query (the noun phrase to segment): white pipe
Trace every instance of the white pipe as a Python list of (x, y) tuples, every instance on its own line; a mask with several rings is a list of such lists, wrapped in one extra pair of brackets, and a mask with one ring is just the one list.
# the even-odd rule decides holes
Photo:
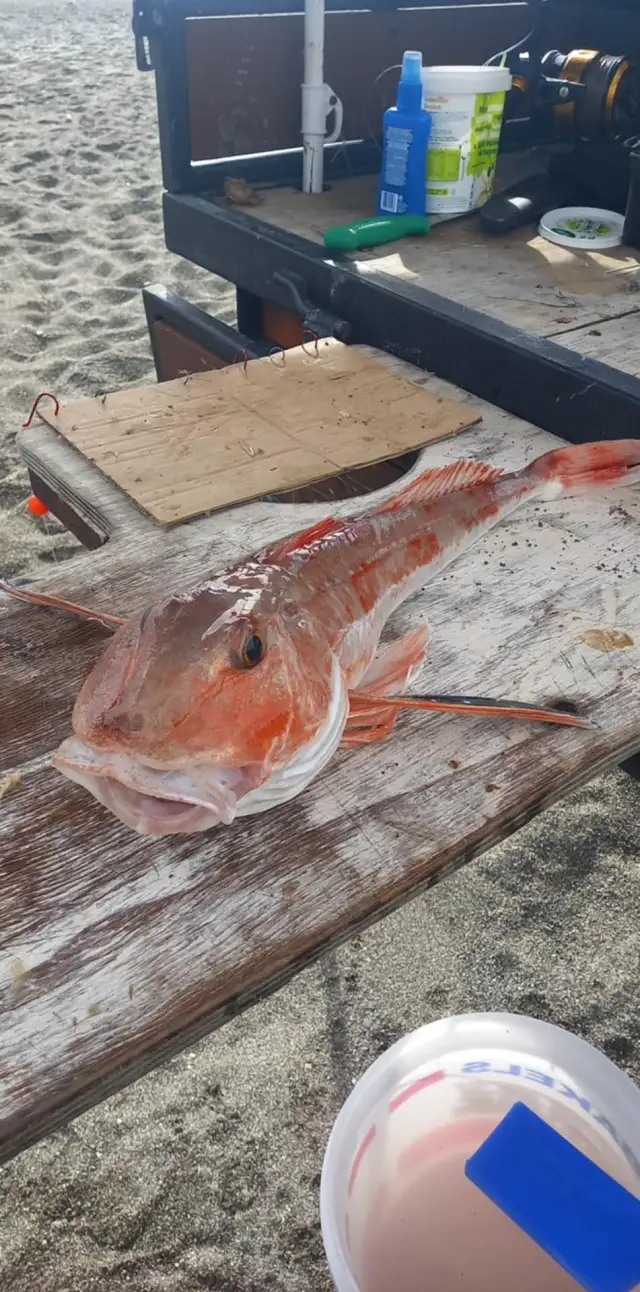
[(326, 89), (324, 81), (324, 45), (325, 15), (324, 0), (305, 0), (304, 45), (304, 78), (302, 88), (303, 181), (303, 191), (307, 193), (321, 193), (323, 188), (323, 152), (326, 130), (327, 106)]

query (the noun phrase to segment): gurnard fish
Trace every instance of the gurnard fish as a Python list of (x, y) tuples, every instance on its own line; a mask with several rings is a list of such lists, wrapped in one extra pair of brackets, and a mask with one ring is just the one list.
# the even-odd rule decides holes
[(640, 441), (626, 440), (555, 449), (513, 475), (469, 460), (425, 472), (387, 500), (358, 515), (327, 519), (269, 546), (187, 592), (170, 596), (127, 620), (22, 589), (13, 591), (22, 599), (73, 611), (116, 629), (78, 695), (72, 717), (73, 733), (53, 755), (53, 766), (86, 789), (126, 825), (143, 834), (160, 835), (195, 832), (282, 804), (302, 792), (327, 764), (339, 746), (352, 747), (386, 738), (404, 707), (469, 712), (587, 727), (591, 724), (581, 716), (510, 701), (412, 696), (409, 690), (427, 655), (428, 629), (422, 626), (379, 652), (380, 634), (391, 613), (406, 599), (526, 500), (553, 500), (599, 486), (640, 480)]

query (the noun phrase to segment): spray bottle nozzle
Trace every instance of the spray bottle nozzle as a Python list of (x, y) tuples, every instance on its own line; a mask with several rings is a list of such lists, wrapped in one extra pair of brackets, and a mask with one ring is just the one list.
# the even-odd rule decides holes
[(421, 82), (422, 66), (422, 53), (414, 51), (405, 51), (403, 57), (401, 75), (401, 80), (405, 82)]
[(421, 110), (423, 93), (422, 84), (422, 56), (420, 52), (406, 50), (403, 56), (401, 76), (398, 86), (397, 99), (397, 108), (413, 111)]

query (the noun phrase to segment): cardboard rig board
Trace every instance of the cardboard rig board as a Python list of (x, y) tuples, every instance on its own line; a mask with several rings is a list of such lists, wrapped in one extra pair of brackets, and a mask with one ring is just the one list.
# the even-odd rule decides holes
[(134, 388), (60, 407), (57, 416), (42, 407), (38, 415), (158, 523), (169, 526), (274, 492), (281, 492), (407, 453), (466, 429), (481, 419), (459, 403), (439, 397), (394, 374), (377, 361), (334, 339), (325, 339), (269, 357), (154, 385)]

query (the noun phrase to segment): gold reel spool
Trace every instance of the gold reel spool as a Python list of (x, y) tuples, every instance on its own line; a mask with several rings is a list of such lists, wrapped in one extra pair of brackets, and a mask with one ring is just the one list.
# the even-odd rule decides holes
[(556, 66), (555, 75), (562, 79), (585, 86), (585, 92), (581, 101), (556, 104), (554, 108), (554, 121), (559, 134), (595, 138), (602, 138), (616, 133), (618, 129), (633, 129), (638, 103), (638, 74), (634, 63), (625, 56), (612, 56), (596, 50), (577, 49), (570, 52), (560, 66)]

